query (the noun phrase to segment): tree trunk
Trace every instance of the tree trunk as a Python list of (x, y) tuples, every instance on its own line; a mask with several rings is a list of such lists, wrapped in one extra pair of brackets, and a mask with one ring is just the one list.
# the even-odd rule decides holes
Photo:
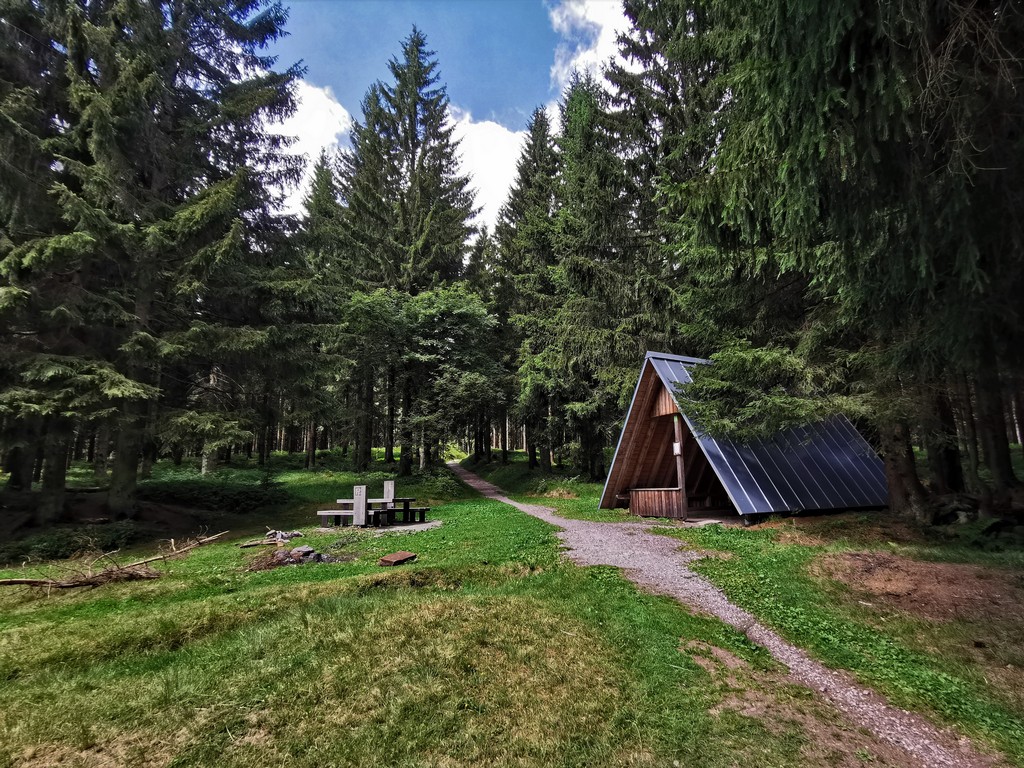
[(45, 427), (40, 439), (35, 444), (34, 462), (32, 469), (32, 483), (37, 483), (41, 482), (44, 461)]
[(539, 465), (541, 470), (546, 473), (551, 473), (551, 450), (547, 435), (543, 430), (538, 430), (540, 436), (537, 447), (537, 453), (539, 460)]
[(392, 465), (395, 461), (394, 449), (395, 445), (396, 390), (394, 366), (390, 366), (387, 371), (386, 386), (386, 396), (387, 406), (385, 440), (385, 451), (384, 462)]
[(1012, 392), (1012, 400), (1014, 413), (1015, 431), (1015, 435), (1020, 450), (1024, 456), (1024, 385), (1021, 381), (1017, 381)]
[(75, 436), (71, 455), (74, 461), (80, 461), (84, 458), (87, 446), (86, 431), (83, 426), (79, 426), (75, 431)]
[(1006, 433), (1001, 385), (993, 354), (990, 361), (991, 367), (984, 360), (978, 373), (976, 387), (977, 419), (978, 435), (982, 448), (983, 459), (992, 476), (995, 492), (999, 495), (1003, 495), (1017, 485), (1017, 480), (1014, 474), (1008, 441)]
[(96, 436), (96, 447), (93, 459), (93, 471), (94, 477), (98, 480), (105, 481), (107, 477), (108, 460), (110, 452), (110, 425), (109, 420), (105, 419), (98, 425)]
[(22, 441), (8, 452), (5, 463), (8, 474), (7, 488), (12, 491), (30, 491), (32, 486), (34, 468), (37, 454), (38, 428), (38, 421), (34, 419), (16, 420), (16, 437)]
[(362, 373), (361, 389), (357, 425), (355, 467), (355, 471), (367, 471), (372, 458), (373, 426), (374, 384), (373, 370), (365, 369)]
[(217, 465), (216, 450), (204, 446), (201, 458), (201, 475), (206, 475), (216, 469)]
[(32, 454), (22, 446), (16, 446), (9, 450), (5, 457), (5, 464), (4, 468), (8, 476), (6, 487), (12, 491), (20, 491), (29, 489), (31, 484), (31, 466), (27, 466), (26, 457)]
[(407, 375), (403, 381), (402, 408), (402, 414), (399, 445), (400, 451), (398, 475), (404, 477), (412, 475), (413, 430), (411, 420), (411, 413), (413, 397), (411, 381)]
[(509, 444), (509, 424), (507, 411), (502, 415), (501, 424), (500, 444), (501, 452), (501, 463), (504, 465), (508, 464)]
[(932, 400), (932, 412), (930, 422), (926, 427), (924, 437), (924, 445), (927, 455), (930, 479), (933, 491), (940, 494), (964, 491), (964, 483), (960, 453), (957, 443), (955, 418), (946, 390), (938, 390)]
[(107, 508), (115, 518), (133, 517), (136, 511), (136, 492), (141, 442), (141, 432), (138, 422), (131, 417), (131, 406), (125, 405), (124, 414), (116, 439)]
[[(133, 517), (137, 510), (136, 493), (140, 455), (143, 444), (145, 430), (150, 426), (145, 423), (145, 414), (150, 411), (148, 405), (130, 401), (122, 403), (118, 429), (107, 506), (114, 518)], [(134, 315), (131, 332), (147, 331), (152, 307), (153, 296), (154, 266), (160, 261), (152, 254), (141, 250), (133, 255)], [(137, 361), (129, 359), (125, 374), (137, 380), (145, 380), (146, 369)]]
[(316, 454), (317, 442), (316, 421), (310, 421), (308, 428), (306, 446), (306, 453), (304, 469), (315, 469), (316, 465)]
[(919, 522), (930, 524), (934, 523), (934, 511), (929, 505), (925, 491), (919, 480), (906, 424), (900, 421), (880, 427), (880, 435), (890, 498), (890, 509), (898, 514), (911, 517)]
[(969, 490), (978, 494), (983, 494), (987, 491), (980, 479), (980, 460), (976, 427), (974, 415), (972, 392), (969, 381), (964, 373), (956, 375), (958, 399), (963, 432), (962, 437), (967, 456), (967, 485)]
[(266, 465), (268, 453), (268, 434), (270, 427), (264, 424), (259, 427), (257, 433), (256, 451), (257, 455), (257, 464), (261, 467)]
[(46, 525), (58, 521), (64, 513), (65, 491), (69, 446), (69, 441), (65, 425), (51, 423), (44, 441), (44, 469), (42, 479), (42, 488), (35, 518), (36, 525)]
[[(145, 425), (142, 431), (142, 439), (141, 450), (142, 460), (140, 470), (140, 478), (147, 479), (152, 476), (152, 469), (158, 457), (160, 448), (155, 432), (155, 428), (159, 414), (159, 404), (155, 399), (149, 401), (146, 408), (146, 418)], [(160, 377), (158, 372), (156, 381), (159, 382)]]
[(484, 442), (482, 421), (483, 417), (479, 410), (475, 413), (473, 432), (473, 438), (472, 459), (474, 464), (480, 463), (484, 456)]

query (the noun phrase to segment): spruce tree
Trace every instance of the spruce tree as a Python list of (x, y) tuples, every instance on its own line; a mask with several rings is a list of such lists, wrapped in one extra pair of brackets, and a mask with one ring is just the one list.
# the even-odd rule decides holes
[(557, 179), (558, 159), (548, 117), (544, 109), (536, 108), (527, 124), (527, 139), (517, 163), (517, 174), (507, 200), (501, 208), (495, 230), (497, 249), (497, 308), (506, 342), (506, 366), (515, 376), (516, 413), (526, 428), (526, 445), (531, 469), (549, 460), (553, 437), (548, 422), (549, 399), (555, 381), (546, 369), (536, 364), (545, 344), (540, 330), (549, 322), (555, 310), (554, 270), (556, 265), (554, 246), (555, 187)]
[[(292, 107), (290, 87), (299, 70), (272, 72), (273, 60), (259, 52), (280, 35), (286, 14), (279, 4), (257, 3), (234, 6), (202, 1), (173, 9), (163, 4), (67, 4), (31, 11), (39, 22), (36, 36), (67, 60), (56, 80), (63, 90), (47, 123), (58, 128), (28, 132), (54, 173), (40, 175), (61, 212), (61, 223), (15, 241), (4, 256), (3, 271), (14, 289), (49, 297), (33, 313), (38, 332), (47, 318), (61, 318), (60, 343), (25, 355), (17, 364), (16, 379), (23, 385), (6, 393), (22, 411), (43, 397), (53, 403), (45, 409), (62, 415), (48, 421), (50, 465), (61, 468), (70, 428), (63, 413), (80, 423), (116, 413), (117, 438), (109, 504), (115, 515), (131, 513), (140, 453), (154, 438), (158, 414), (155, 404), (169, 370), (184, 365), (199, 380), (214, 373), (220, 353), (250, 354), (258, 339), (243, 329), (257, 314), (241, 285), (271, 266), (282, 232), (274, 216), (275, 196), (268, 190), (296, 176), (297, 168), (280, 153), (288, 141), (266, 131), (267, 120), (287, 115)], [(30, 382), (44, 383), (45, 395)]]
[[(648, 86), (631, 88), (678, 115), (659, 192), (666, 224), (693, 279), (690, 307), (724, 307), (708, 319), (722, 322), (730, 372), (778, 376), (789, 396), (802, 396), (824, 408), (849, 407), (875, 423), (886, 456), (894, 507), (928, 520), (930, 516), (908, 441), (915, 430), (947, 445), (956, 428), (943, 402), (951, 399), (964, 417), (961, 438), (975, 452), (975, 430), (997, 496), (1016, 487), (1009, 461), (1001, 381), (1020, 381), (1019, 325), (1011, 308), (1022, 284), (1016, 186), (1011, 183), (1023, 158), (1018, 146), (1022, 59), (1005, 52), (1018, 50), (1024, 15), (1009, 7), (798, 5), (707, 2), (668, 8), (638, 0), (627, 8), (635, 23), (633, 50), (647, 48), (684, 77), (688, 99), (676, 108)], [(767, 393), (764, 404), (744, 411), (767, 416), (796, 413)], [(720, 381), (709, 381), (708, 392), (721, 392)], [(928, 451), (940, 463), (938, 448)]]
[[(362, 119), (353, 126), (352, 148), (342, 155), (341, 196), (346, 208), (342, 223), (346, 246), (351, 250), (355, 272), (363, 278), (365, 288), (395, 289), (408, 297), (461, 279), (475, 208), (468, 178), (459, 174), (458, 149), (445, 86), (441, 84), (437, 61), (427, 48), (425, 36), (415, 28), (402, 45), (402, 54), (388, 62), (392, 81), (373, 84), (363, 101)], [(408, 474), (412, 468), (414, 425), (429, 429), (425, 414), (417, 412), (420, 387), (430, 388), (432, 373), (407, 357), (393, 364), (384, 362), (375, 344), (368, 344), (358, 365), (357, 385), (364, 447), (356, 465), (362, 467), (369, 459), (370, 425), (375, 415), (377, 382), (383, 380), (388, 391), (388, 412), (401, 411), (401, 421), (397, 428), (401, 445), (400, 473)]]

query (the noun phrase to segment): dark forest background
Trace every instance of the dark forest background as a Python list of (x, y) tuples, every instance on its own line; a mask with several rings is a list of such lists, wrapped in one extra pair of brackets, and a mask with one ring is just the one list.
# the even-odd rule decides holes
[(369, 85), (347, 150), (317, 158), (302, 216), (280, 214), (281, 194), (304, 170), (269, 126), (294, 110), (292, 89), (302, 69), (269, 59), (264, 48), (284, 32), (287, 10), (266, 0), (169, 2), (6, 0), (0, 9), (0, 448), (7, 495), (32, 494), (35, 524), (47, 525), (63, 515), (68, 464), (89, 461), (114, 517), (133, 516), (139, 483), (157, 462), (199, 457), (204, 471), (241, 454), (262, 466), (273, 451), (303, 452), (313, 470), (319, 449), (334, 449), (358, 472), (383, 463), (405, 476), (439, 461), (453, 442), (478, 459), (507, 459), (508, 450), (526, 450), (531, 467), (563, 465), (595, 480), (603, 477), (646, 349), (711, 358), (683, 397), (705, 430), (742, 439), (838, 412), (847, 413), (884, 455), (894, 510), (931, 523), (947, 497), (966, 493), (984, 514), (1021, 514), (1012, 454), (1024, 440), (1022, 312), (1024, 308), (1024, 10), (1012, 2), (676, 2), (627, 0), (632, 29), (619, 41), (626, 65), (610, 67), (604, 80), (577, 75), (562, 96), (557, 121), (540, 108), (532, 116), (513, 187), (493, 233), (476, 227), (472, 179), (461, 175), (442, 70), (423, 33), (415, 29), (396, 48), (387, 80)]

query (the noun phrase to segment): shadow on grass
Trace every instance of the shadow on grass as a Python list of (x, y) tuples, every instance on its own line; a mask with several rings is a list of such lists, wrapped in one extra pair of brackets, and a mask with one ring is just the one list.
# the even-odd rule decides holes
[(231, 538), (263, 534), (267, 528), (282, 529), (309, 526), (317, 523), (316, 510), (333, 508), (337, 498), (351, 498), (353, 485), (366, 484), (371, 497), (382, 494), (384, 480), (396, 480), (398, 495), (416, 497), (418, 504), (430, 506), (475, 495), (444, 467), (430, 467), (407, 478), (397, 477), (395, 466), (379, 463), (362, 473), (351, 472), (348, 459), (336, 451), (322, 452), (314, 469), (302, 469), (303, 455), (282, 453), (273, 455), (267, 467), (260, 467), (241, 456), (203, 476), (197, 460), (185, 460), (180, 466), (164, 460), (154, 465), (151, 477), (138, 483), (139, 507), (131, 520), (111, 520), (106, 510), (106, 489), (98, 488), (90, 466), (80, 462), (71, 469), (64, 520), (43, 529), (29, 526), (38, 493), (0, 494), (5, 511), (0, 549), (0, 565), (68, 558), (84, 551), (145, 550), (164, 542), (221, 530), (231, 530)]

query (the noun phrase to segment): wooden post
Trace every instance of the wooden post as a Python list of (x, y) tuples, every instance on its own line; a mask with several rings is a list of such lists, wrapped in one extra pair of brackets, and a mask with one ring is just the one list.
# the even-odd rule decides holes
[(394, 505), (395, 493), (395, 480), (384, 481), (383, 492), (383, 497), (388, 506), (390, 507)]
[(681, 417), (678, 413), (673, 416), (675, 442), (673, 448), (676, 464), (677, 481), (679, 488), (679, 497), (681, 502), (682, 512), (682, 519), (686, 519), (688, 515), (688, 502), (686, 492), (683, 449), (684, 439)]
[(364, 485), (353, 487), (353, 526), (365, 526), (366, 522), (367, 498), (367, 487)]

